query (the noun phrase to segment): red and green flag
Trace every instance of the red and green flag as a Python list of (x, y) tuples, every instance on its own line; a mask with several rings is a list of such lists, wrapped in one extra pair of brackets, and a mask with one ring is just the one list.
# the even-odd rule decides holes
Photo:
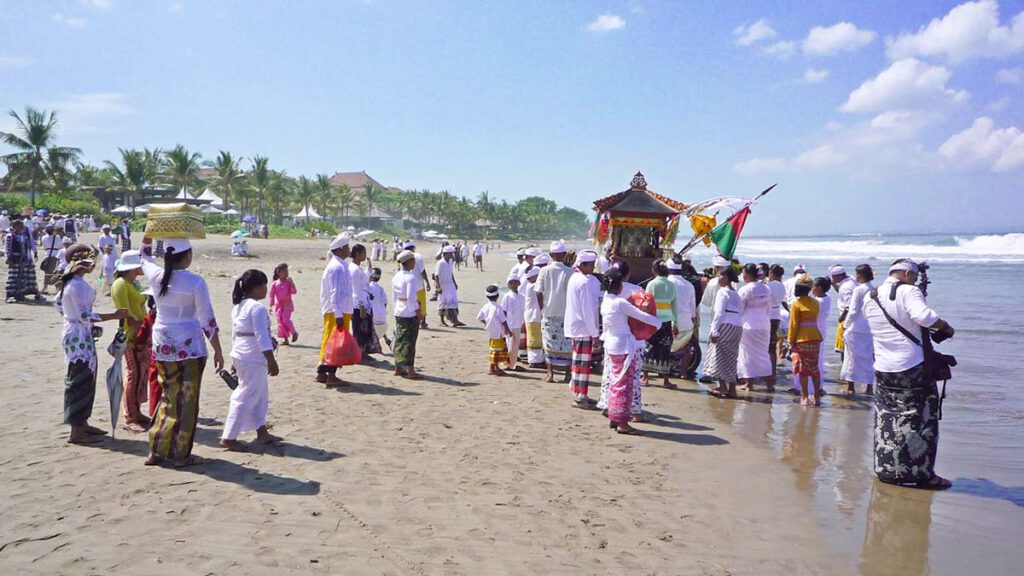
[(723, 258), (730, 260), (733, 258), (738, 242), (741, 233), (747, 217), (750, 213), (750, 209), (748, 205), (733, 215), (726, 221), (714, 228), (709, 235)]

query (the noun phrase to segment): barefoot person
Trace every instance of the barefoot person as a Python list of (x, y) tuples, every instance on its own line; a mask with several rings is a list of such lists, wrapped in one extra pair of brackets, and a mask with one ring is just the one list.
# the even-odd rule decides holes
[(589, 386), (594, 360), (594, 351), (599, 345), (600, 283), (593, 274), (597, 259), (597, 252), (590, 250), (584, 250), (579, 253), (576, 262), (575, 269), (567, 283), (565, 311), (565, 336), (572, 341), (571, 374), (571, 392), (576, 407), (586, 409), (595, 409), (597, 401), (589, 398)]
[(148, 374), (151, 355), (149, 349), (143, 349), (136, 345), (137, 332), (147, 313), (147, 298), (136, 286), (136, 280), (142, 274), (140, 252), (130, 250), (123, 253), (116, 264), (115, 278), (111, 288), (112, 301), (117, 309), (126, 311), (127, 315), (123, 323), (126, 340), (125, 358), (126, 376), (124, 383), (124, 427), (131, 432), (139, 433), (147, 430), (150, 425), (150, 418), (142, 412), (141, 405), (148, 397)]
[(273, 278), (269, 294), (269, 304), (271, 309), (275, 314), (277, 322), (277, 335), (282, 344), (286, 345), (297, 340), (298, 334), (291, 319), (294, 309), (293, 296), (297, 293), (297, 289), (289, 273), (289, 266), (285, 263), (281, 263), (274, 269)]
[(500, 364), (505, 363), (511, 365), (509, 350), (505, 340), (512, 334), (507, 322), (505, 312), (498, 303), (499, 291), (498, 287), (492, 284), (486, 287), (486, 297), (488, 301), (481, 309), (476, 318), (483, 324), (488, 337), (488, 347), (489, 375), (505, 376), (506, 372), (500, 368)]
[(855, 271), (857, 285), (852, 293), (844, 323), (843, 337), (845, 350), (839, 379), (848, 383), (847, 395), (855, 395), (855, 387), (857, 383), (866, 384), (866, 394), (873, 395), (874, 373), (873, 365), (874, 359), (870, 325), (864, 313), (864, 307), (868, 300), (870, 291), (874, 289), (872, 268), (865, 263), (856, 267)]
[(440, 292), (437, 303), (441, 326), (447, 326), (446, 320), (451, 322), (452, 327), (461, 327), (466, 325), (458, 320), (458, 286), (454, 278), (452, 263), (456, 249), (451, 245), (443, 247), (441, 257), (435, 265), (434, 277), (435, 283)]
[(270, 332), (271, 325), (268, 311), (259, 301), (266, 297), (268, 290), (267, 277), (262, 271), (250, 269), (245, 272), (235, 281), (232, 293), (232, 363), (240, 384), (232, 392), (229, 403), (229, 409), (220, 443), (222, 447), (235, 451), (244, 450), (246, 445), (237, 440), (239, 434), (255, 430), (257, 434), (257, 442), (266, 444), (281, 441), (280, 437), (269, 434), (266, 425), (269, 402), (269, 389), (268, 376), (278, 376), (279, 370), (274, 354), (274, 344)]
[(796, 278), (794, 293), (796, 298), (790, 306), (790, 319), (788, 337), (792, 350), (793, 373), (799, 378), (801, 405), (809, 405), (813, 402), (809, 399), (808, 380), (813, 380), (814, 388), (814, 405), (820, 405), (821, 391), (821, 375), (819, 367), (819, 359), (821, 352), (822, 334), (819, 328), (820, 303), (810, 295), (814, 282), (809, 275), (804, 274)]
[(416, 264), (414, 252), (404, 250), (396, 256), (401, 268), (392, 279), (392, 292), (396, 325), (393, 350), (395, 367), (395, 374), (415, 380), (419, 378), (414, 368), (417, 342), (421, 315), (420, 308), (421, 304), (417, 294), (418, 284), (413, 272)]
[(127, 314), (124, 310), (103, 314), (93, 312), (96, 295), (95, 291), (83, 277), (94, 270), (96, 263), (96, 255), (92, 248), (84, 244), (75, 244), (67, 250), (68, 266), (61, 280), (62, 287), (55, 304), (63, 317), (62, 344), (67, 367), (64, 396), (64, 423), (72, 427), (68, 442), (75, 444), (90, 444), (98, 442), (105, 431), (89, 425), (88, 421), (91, 415), (95, 397), (97, 373), (97, 358), (92, 331), (95, 322), (126, 318)]
[(329, 387), (339, 387), (347, 384), (336, 376), (338, 367), (329, 366), (324, 363), (326, 347), (331, 336), (335, 330), (349, 330), (352, 308), (352, 294), (350, 273), (346, 260), (350, 253), (349, 236), (342, 232), (331, 241), (327, 265), (324, 270), (321, 281), (320, 299), (323, 318), (323, 328), (316, 382), (325, 384)]
[(538, 301), (537, 286), (536, 282), (540, 269), (535, 266), (526, 273), (525, 286), (522, 290), (524, 298), (524, 318), (526, 326), (525, 336), (527, 343), (527, 363), (532, 368), (545, 368), (544, 359), (541, 323), (542, 317)]
[(547, 382), (554, 382), (554, 369), (565, 370), (565, 381), (569, 381), (569, 367), (572, 356), (572, 342), (565, 334), (566, 289), (572, 271), (565, 263), (567, 251), (564, 241), (560, 240), (551, 243), (549, 250), (551, 262), (542, 268), (537, 279), (536, 293), (542, 317), (542, 333), (544, 353), (547, 369)]
[(944, 333), (948, 338), (955, 334), (954, 328), (929, 307), (921, 290), (916, 285), (919, 266), (909, 259), (899, 259), (891, 265), (888, 278), (875, 290), (871, 292), (865, 310), (872, 334), (877, 386), (875, 397), (874, 471), (882, 482), (942, 490), (950, 487), (951, 483), (934, 472), (937, 454), (941, 402), (934, 374), (928, 368), (923, 347), (932, 332)]
[(757, 265), (747, 264), (743, 269), (744, 284), (737, 292), (740, 299), (740, 313), (742, 324), (742, 333), (738, 357), (737, 375), (740, 380), (742, 389), (752, 391), (757, 380), (766, 378), (768, 392), (774, 391), (775, 383), (772, 377), (772, 367), (770, 350), (771, 344), (771, 321), (770, 317), (771, 299), (771, 289), (764, 283), (759, 275)]
[(718, 274), (709, 337), (709, 344), (704, 371), (705, 375), (718, 380), (718, 388), (711, 394), (720, 397), (736, 397), (736, 390), (738, 353), (742, 332), (742, 322), (740, 314), (740, 299), (733, 285), (739, 280), (734, 268), (723, 266)]
[[(511, 275), (506, 279), (508, 291), (501, 297), (500, 306), (504, 312), (511, 334), (506, 338), (509, 355), (508, 365), (510, 370), (521, 372), (525, 369), (519, 365), (519, 358), (517, 353), (520, 348), (520, 343), (523, 336), (522, 328), (525, 323), (525, 298), (520, 292), (520, 277)], [(528, 271), (520, 276), (525, 278)]]
[(208, 353), (205, 340), (209, 340), (214, 352), (214, 372), (223, 370), (224, 363), (218, 328), (206, 282), (202, 276), (188, 270), (193, 260), (193, 251), (188, 238), (164, 239), (164, 267), (156, 265), (151, 254), (151, 239), (143, 238), (142, 270), (153, 289), (157, 313), (152, 332), (153, 352), (161, 394), (150, 431), (150, 451), (145, 465), (153, 465), (165, 462), (177, 467), (201, 464), (204, 460), (191, 454), (197, 424), (202, 373), (207, 363)]

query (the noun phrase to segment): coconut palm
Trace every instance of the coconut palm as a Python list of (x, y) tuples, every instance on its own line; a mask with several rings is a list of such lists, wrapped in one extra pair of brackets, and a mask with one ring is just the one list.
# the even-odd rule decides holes
[(183, 189), (188, 194), (189, 187), (199, 181), (198, 173), (200, 169), (201, 153), (191, 153), (182, 145), (178, 144), (171, 150), (164, 153), (164, 163), (169, 180), (175, 189)]
[(367, 206), (367, 214), (372, 213), (374, 207), (380, 203), (385, 193), (385, 189), (372, 183), (367, 183), (363, 188), (363, 199)]
[(329, 213), (336, 200), (334, 196), (335, 189), (329, 177), (325, 174), (317, 174), (315, 182), (316, 186), (315, 198), (316, 204), (320, 211), (321, 218), (326, 219)]
[(354, 196), (353, 192), (347, 184), (342, 184), (335, 189), (335, 203), (342, 215), (343, 219), (347, 217), (349, 210), (353, 207)]
[(152, 176), (147, 165), (146, 157), (144, 152), (137, 150), (119, 148), (122, 163), (121, 167), (109, 161), (105, 161), (108, 172), (112, 175), (118, 187), (122, 189), (124, 206), (131, 206), (134, 212), (135, 199), (140, 198), (142, 190)]
[[(245, 174), (240, 168), (241, 158), (235, 159), (230, 152), (220, 151), (213, 165), (216, 172), (214, 179), (214, 188), (220, 192), (225, 208), (229, 208), (231, 198), (237, 194), (244, 195)], [(243, 210), (247, 207), (243, 203)]]
[(0, 132), (0, 141), (18, 150), (18, 152), (0, 156), (0, 160), (7, 164), (9, 172), (31, 184), (31, 202), (34, 207), (36, 200), (36, 194), (41, 182), (46, 175), (47, 165), (57, 165), (64, 166), (68, 162), (81, 156), (81, 150), (77, 148), (55, 146), (57, 122), (56, 113), (38, 110), (26, 106), (24, 119), (15, 110), (9, 110), (8, 115), (14, 119), (15, 125), (13, 132)]
[(307, 226), (309, 223), (309, 208), (315, 203), (317, 191), (313, 181), (303, 175), (299, 180), (299, 187), (297, 193), (297, 199), (306, 215)]
[(294, 180), (287, 177), (284, 172), (270, 172), (266, 194), (266, 199), (267, 203), (274, 215), (276, 223), (280, 224), (282, 222), (284, 210), (289, 203), (295, 191)]
[(263, 212), (265, 202), (271, 183), (271, 173), (269, 169), (269, 159), (258, 155), (252, 158), (252, 168), (248, 175), (250, 188), (257, 202), (257, 213), (260, 220), (264, 220), (265, 216)]

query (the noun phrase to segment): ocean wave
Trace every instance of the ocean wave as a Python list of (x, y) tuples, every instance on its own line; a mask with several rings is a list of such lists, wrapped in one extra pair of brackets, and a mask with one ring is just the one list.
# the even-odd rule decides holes
[[(966, 236), (937, 236), (921, 237), (886, 236), (830, 238), (762, 238), (740, 239), (736, 256), (742, 260), (755, 259), (819, 259), (840, 261), (849, 258), (890, 260), (903, 257), (940, 262), (959, 263), (1015, 263), (1024, 262), (1024, 233)], [(712, 254), (715, 249), (701, 246), (694, 250), (694, 255)]]

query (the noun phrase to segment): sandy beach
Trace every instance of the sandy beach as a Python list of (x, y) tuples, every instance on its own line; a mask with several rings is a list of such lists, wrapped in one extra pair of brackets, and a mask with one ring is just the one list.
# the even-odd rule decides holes
[[(481, 329), (432, 329), (420, 334), (419, 363), (426, 378), (416, 383), (392, 376), (387, 355), (377, 367), (363, 366), (342, 371), (353, 387), (333, 391), (313, 382), (320, 325), (318, 295), (324, 240), (252, 240), (253, 259), (231, 259), (227, 238), (213, 237), (197, 243), (194, 269), (207, 277), (222, 326), (230, 314), (230, 280), (249, 266), (269, 271), (277, 262), (289, 262), (298, 287), (296, 321), (301, 334), (298, 345), (280, 349), (281, 376), (271, 380), (271, 423), (287, 443), (258, 453), (230, 453), (217, 448), (230, 391), (209, 369), (204, 379), (196, 451), (208, 464), (182, 471), (142, 466), (147, 437), (122, 431), (96, 447), (68, 446), (61, 416), (64, 365), (58, 346), (61, 318), (47, 305), (3, 305), (4, 342), (0, 355), (0, 399), (8, 414), (0, 423), (6, 441), (0, 449), (0, 569), (6, 573), (75, 574), (98, 573), (254, 574), (263, 573), (425, 574), (575, 573), (702, 574), (834, 573), (802, 494), (771, 454), (715, 418), (704, 395), (654, 388), (645, 389), (645, 405), (654, 417), (644, 438), (615, 436), (598, 414), (573, 409), (565, 385), (544, 383), (540, 371), (503, 378), (486, 375), (486, 342)], [(483, 287), (505, 273), (509, 264), (495, 253), (485, 260), (486, 272), (458, 272), (463, 317), (473, 317), (481, 304)], [(108, 395), (100, 382), (92, 423), (109, 428)], [(389, 287), (393, 266), (387, 263), (383, 282)], [(102, 373), (112, 360), (104, 353), (99, 360)], [(111, 308), (108, 298), (99, 298), (98, 311)]]

